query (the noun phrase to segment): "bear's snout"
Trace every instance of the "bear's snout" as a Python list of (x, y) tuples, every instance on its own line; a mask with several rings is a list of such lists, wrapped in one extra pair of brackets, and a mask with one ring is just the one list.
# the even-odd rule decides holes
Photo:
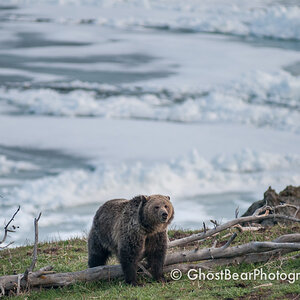
[(161, 221), (164, 222), (166, 222), (168, 218), (168, 214), (167, 211), (163, 210), (162, 212), (161, 210), (160, 218), (161, 216)]

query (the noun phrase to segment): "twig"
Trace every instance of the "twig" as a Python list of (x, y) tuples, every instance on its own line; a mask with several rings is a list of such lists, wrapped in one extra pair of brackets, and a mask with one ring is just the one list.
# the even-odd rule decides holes
[(53, 267), (51, 266), (47, 266), (40, 269), (41, 270), (36, 271), (33, 273), (31, 273), (31, 276), (37, 278), (43, 276), (41, 275), (54, 274), (55, 272), (54, 270), (53, 272)]
[(235, 225), (232, 227), (238, 229), (238, 231), (242, 232), (249, 231), (257, 231), (261, 229), (262, 227), (261, 225), (255, 226), (242, 226), (239, 224)]
[(7, 238), (8, 232), (14, 232), (14, 231), (8, 228), (10, 224), (14, 219), (17, 214), (20, 210), (20, 206), (18, 206), (18, 208), (9, 221), (4, 228), (4, 234), (3, 238), (0, 242), (0, 245), (5, 242), (6, 238)]
[(298, 212), (300, 211), (300, 207), (299, 206), (294, 215), (294, 217), (297, 217)]
[(140, 267), (145, 274), (151, 278), (152, 278), (152, 276), (150, 272), (146, 269), (142, 263), (138, 263), (138, 267)]
[(237, 236), (237, 233), (234, 233), (226, 243), (223, 247), (222, 245), (222, 249), (224, 250), (229, 247), (229, 246)]
[(268, 205), (265, 205), (257, 209), (253, 214), (253, 216), (257, 216), (261, 213), (268, 210), (275, 211), (277, 209), (285, 208), (286, 207), (290, 207), (296, 209), (296, 213), (295, 213), (294, 217), (296, 217), (298, 212), (300, 208), (298, 206), (286, 203), (285, 203), (283, 204), (282, 204), (272, 207)]
[(271, 207), (267, 205), (263, 205), (265, 206), (260, 207), (257, 209), (255, 211), (252, 216), (257, 216), (261, 213), (267, 210), (268, 209), (272, 208)]
[(10, 242), (6, 245), (5, 246), (1, 246), (0, 249), (2, 250), (7, 248), (15, 242), (13, 241), (11, 242)]
[(273, 209), (277, 209), (286, 207), (290, 207), (295, 209), (298, 210), (299, 208), (300, 207), (292, 204), (286, 203), (283, 204), (278, 205), (274, 207), (273, 208)]
[(239, 206), (238, 206), (235, 211), (235, 217), (237, 220), (239, 213)]
[(263, 284), (253, 287), (255, 289), (264, 287), (268, 287), (272, 286), (272, 283), (267, 283)]
[(216, 248), (217, 242), (218, 242), (217, 239), (216, 239), (213, 244), (212, 247), (212, 248)]
[(211, 223), (213, 223), (215, 228), (220, 225), (218, 224), (217, 220), (210, 220)]

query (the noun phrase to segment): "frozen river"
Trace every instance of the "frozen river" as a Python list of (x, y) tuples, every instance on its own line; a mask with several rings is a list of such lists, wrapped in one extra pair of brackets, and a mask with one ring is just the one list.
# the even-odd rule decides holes
[(95, 211), (101, 203), (115, 197), (130, 198), (139, 194), (165, 194), (170, 196), (175, 208), (175, 218), (172, 226), (179, 228), (200, 228), (204, 220), (215, 219), (222, 222), (233, 217), (237, 206), (243, 211), (254, 201), (262, 198), (265, 190), (270, 186), (279, 191), (289, 184), (300, 185), (300, 8), (295, 1), (231, 1), (227, 0), (183, 1), (176, 0), (128, 1), (67, 1), (3, 0), (0, 6), (0, 222), (4, 223), (20, 204), (22, 209), (15, 219), (20, 228), (12, 237), (18, 245), (33, 239), (33, 218), (42, 210), (43, 215), (40, 221), (40, 238), (44, 240), (63, 238), (85, 234), (89, 229)]

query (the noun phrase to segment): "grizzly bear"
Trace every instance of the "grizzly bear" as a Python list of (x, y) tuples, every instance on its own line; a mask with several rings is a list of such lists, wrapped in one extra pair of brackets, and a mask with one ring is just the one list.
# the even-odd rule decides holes
[(111, 254), (116, 254), (121, 264), (126, 283), (137, 285), (137, 265), (140, 260), (145, 257), (152, 275), (155, 280), (164, 280), (163, 271), (163, 266), (166, 254), (168, 240), (167, 235), (167, 228), (174, 216), (174, 210), (169, 197), (160, 195), (151, 195), (151, 196), (139, 195), (130, 200), (122, 199), (116, 199), (108, 201), (99, 208), (94, 217), (92, 227), (88, 239), (88, 263), (89, 267), (93, 267), (105, 265)]

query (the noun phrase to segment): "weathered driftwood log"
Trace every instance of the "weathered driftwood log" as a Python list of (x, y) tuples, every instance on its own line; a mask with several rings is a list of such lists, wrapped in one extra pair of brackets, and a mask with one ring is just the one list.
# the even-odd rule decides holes
[[(300, 234), (292, 234), (288, 235), (284, 235), (272, 242), (252, 242), (244, 245), (232, 247), (228, 247), (229, 243), (220, 248), (208, 248), (190, 251), (184, 253), (180, 252), (176, 253), (168, 254), (166, 260), (166, 264), (164, 268), (164, 272), (168, 272), (174, 268), (182, 270), (184, 272), (190, 268), (201, 267), (205, 269), (215, 265), (223, 265), (232, 263), (249, 262), (255, 262), (266, 261), (273, 257), (294, 251), (300, 250)], [(59, 273), (48, 274), (52, 268), (48, 267), (35, 272), (29, 272), (25, 281), (24, 274), (5, 276), (0, 277), (0, 291), (17, 290), (21, 288), (32, 287), (59, 287), (69, 285), (78, 282), (86, 282), (104, 279), (111, 279), (123, 276), (122, 270), (120, 265), (110, 265), (92, 268), (77, 272)], [(196, 264), (182, 264), (185, 262), (194, 262), (200, 260), (207, 260), (207, 262), (203, 262)], [(231, 241), (235, 238), (233, 237), (228, 241)]]
[[(205, 270), (210, 269), (216, 266), (233, 265), (244, 263), (252, 263), (265, 262), (277, 259), (295, 250), (282, 250), (275, 250), (264, 252), (256, 253), (252, 253), (240, 256), (229, 258), (222, 258), (214, 259), (203, 261), (199, 263), (185, 263), (169, 265), (164, 267), (164, 272), (167, 273), (171, 272), (174, 269), (178, 269), (184, 273), (191, 269), (191, 268), (196, 269), (200, 268)], [(291, 259), (293, 258), (288, 258)]]
[(23, 280), (23, 274), (4, 276), (0, 277), (0, 285), (5, 291), (17, 289), (18, 287), (25, 288), (26, 286), (35, 287), (59, 287), (68, 285), (72, 284), (76, 282), (86, 282), (104, 279), (116, 278), (122, 276), (123, 273), (120, 265), (110, 265), (87, 269), (82, 271), (75, 272), (61, 273), (57, 273), (49, 274), (49, 271), (53, 268), (49, 266), (36, 272), (32, 272), (27, 275), (27, 280)]
[(238, 224), (243, 224), (252, 222), (256, 222), (262, 220), (268, 219), (283, 220), (288, 220), (294, 222), (300, 222), (300, 219), (283, 215), (275, 214), (271, 214), (273, 215), (255, 215), (237, 218), (228, 222), (218, 226), (212, 229), (203, 231), (203, 232), (196, 234), (183, 238), (172, 241), (168, 244), (169, 249), (171, 247), (181, 246), (188, 243), (206, 239), (218, 233), (234, 226)]
[(251, 253), (259, 253), (272, 250), (281, 249), (291, 250), (296, 251), (300, 251), (300, 243), (287, 243), (265, 242), (251, 242), (249, 243), (225, 249), (221, 248), (207, 248), (183, 252), (169, 254), (166, 259), (165, 265), (174, 264), (185, 262), (190, 262), (202, 260), (222, 258), (230, 258), (245, 255)]
[[(294, 249), (278, 249), (274, 250), (264, 252), (251, 253), (239, 256), (226, 258), (216, 258), (208, 260), (202, 262), (197, 264), (193, 264), (185, 263), (183, 264), (169, 265), (164, 268), (166, 272), (170, 271), (176, 267), (182, 271), (187, 270), (192, 266), (194, 266), (197, 268), (210, 268), (216, 266), (220, 266), (233, 264), (248, 263), (265, 262), (279, 257), (294, 251)], [(298, 233), (296, 234), (288, 234), (281, 236), (272, 242), (281, 243), (287, 242), (292, 243), (300, 243), (300, 234)]]

